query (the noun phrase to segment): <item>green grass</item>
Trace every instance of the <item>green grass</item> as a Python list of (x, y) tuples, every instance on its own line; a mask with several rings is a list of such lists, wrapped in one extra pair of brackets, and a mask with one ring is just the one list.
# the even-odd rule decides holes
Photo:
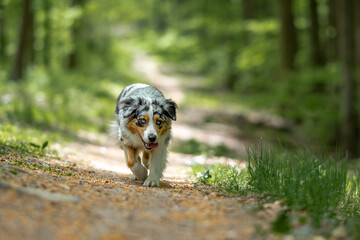
[[(48, 164), (54, 159), (59, 159), (57, 151), (52, 149), (52, 142), (60, 142), (64, 140), (62, 136), (58, 133), (44, 131), (28, 126), (27, 127), (9, 124), (0, 124), (0, 151), (1, 161), (8, 165), (24, 167), (30, 170), (37, 170), (67, 176), (71, 176), (73, 175), (72, 171), (77, 164), (71, 163), (65, 163), (66, 165), (65, 170), (59, 168), (55, 165)], [(0, 166), (0, 171), (5, 171), (15, 175), (19, 173), (17, 169), (13, 169)]]
[(255, 192), (265, 193), (274, 198), (285, 199), (285, 204), (296, 210), (306, 210), (311, 216), (315, 226), (319, 226), (321, 221), (325, 218), (335, 216), (347, 194), (347, 178), (348, 176), (346, 168), (336, 163), (335, 159), (328, 155), (320, 157), (312, 154), (305, 150), (293, 153), (286, 152), (282, 149), (278, 150), (269, 150), (261, 147), (248, 150), (248, 171), (250, 180), (249, 184)]
[(57, 155), (56, 151), (50, 149), (53, 142), (58, 142), (64, 138), (58, 133), (52, 132), (47, 132), (28, 126), (26, 127), (13, 124), (5, 123), (0, 123), (0, 154), (4, 155), (12, 151), (16, 151), (20, 155), (33, 154), (42, 157), (46, 156), (46, 154), (50, 154)]
[[(313, 154), (306, 149), (290, 152), (282, 148), (270, 149), (261, 146), (248, 149), (247, 168), (241, 171), (231, 166), (215, 166), (206, 168), (194, 167), (194, 171), (199, 182), (217, 186), (233, 194), (253, 194), (260, 195), (266, 201), (282, 200), (284, 205), (289, 208), (292, 212), (281, 212), (274, 223), (273, 231), (284, 233), (290, 231), (293, 217), (291, 213), (305, 212), (309, 218), (309, 223), (321, 234), (328, 234), (335, 226), (344, 225), (350, 236), (360, 236), (360, 198), (360, 180), (358, 176), (350, 173), (344, 164), (340, 164), (343, 159), (339, 157), (336, 158), (327, 153), (318, 156)], [(280, 226), (290, 224), (285, 230)]]
[(209, 185), (213, 185), (219, 187), (223, 191), (227, 193), (233, 194), (233, 193), (245, 195), (248, 189), (248, 185), (249, 179), (246, 170), (241, 168), (237, 166), (228, 166), (219, 164), (217, 165), (209, 166), (197, 165), (193, 166), (193, 170), (196, 177), (199, 182)]

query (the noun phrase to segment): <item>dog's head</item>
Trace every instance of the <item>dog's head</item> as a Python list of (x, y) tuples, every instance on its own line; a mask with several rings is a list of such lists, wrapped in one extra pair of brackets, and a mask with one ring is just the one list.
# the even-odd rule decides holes
[(139, 98), (126, 98), (120, 102), (120, 107), (123, 111), (123, 117), (128, 119), (127, 120), (126, 126), (132, 134), (139, 135), (144, 145), (147, 150), (151, 150), (158, 147), (158, 143), (160, 138), (165, 135), (168, 131), (172, 120), (176, 120), (176, 110), (177, 106), (175, 102), (170, 99), (158, 100), (150, 100), (152, 99), (137, 97)]

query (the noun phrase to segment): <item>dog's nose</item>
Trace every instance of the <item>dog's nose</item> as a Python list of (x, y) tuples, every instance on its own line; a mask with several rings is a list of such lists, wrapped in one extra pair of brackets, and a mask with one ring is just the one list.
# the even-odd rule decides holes
[(155, 142), (156, 141), (156, 137), (158, 137), (154, 134), (149, 134), (148, 138), (150, 142)]

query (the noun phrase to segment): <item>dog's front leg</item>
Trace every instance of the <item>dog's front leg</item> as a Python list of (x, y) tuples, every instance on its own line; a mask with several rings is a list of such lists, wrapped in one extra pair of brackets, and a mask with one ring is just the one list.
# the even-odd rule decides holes
[(144, 167), (140, 162), (141, 161), (137, 161), (134, 165), (134, 166), (130, 168), (134, 175), (135, 176), (133, 176), (135, 180), (138, 179), (136, 180), (145, 181), (143, 180), (147, 179), (148, 173), (146, 169)]
[(163, 175), (163, 172), (166, 166), (167, 149), (165, 145), (156, 149), (151, 153), (150, 160), (150, 173), (144, 183), (144, 186), (160, 186), (160, 179)]
[(134, 175), (134, 179), (139, 179), (137, 180), (144, 181), (147, 177), (148, 173), (147, 171), (141, 163), (140, 161), (140, 157), (138, 156), (138, 152), (136, 149), (127, 146), (125, 154), (126, 154), (126, 162), (128, 166), (131, 170)]

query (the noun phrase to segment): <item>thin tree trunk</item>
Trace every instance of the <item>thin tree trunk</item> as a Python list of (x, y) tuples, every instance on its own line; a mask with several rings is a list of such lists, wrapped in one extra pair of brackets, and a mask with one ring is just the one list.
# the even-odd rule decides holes
[[(81, 46), (81, 44), (88, 44), (88, 42), (85, 43), (80, 41), (85, 39), (84, 38), (83, 33), (84, 35), (84, 20), (81, 16), (79, 19), (76, 19), (73, 25), (72, 30), (72, 38), (73, 46), (74, 46), (71, 52), (68, 57), (68, 65), (69, 69), (75, 69), (79, 64), (79, 50)], [(71, 6), (75, 7), (76, 6), (82, 7), (83, 9), (88, 0), (72, 0)]]
[(243, 18), (246, 19), (250, 19), (254, 18), (255, 13), (254, 9), (255, 11), (254, 1), (252, 0), (244, 0), (243, 3)]
[(338, 20), (338, 1), (336, 0), (330, 0), (328, 1), (329, 11), (329, 22), (331, 33), (327, 43), (327, 58), (330, 60), (337, 61), (339, 57), (339, 40), (338, 35), (339, 37)]
[(293, 0), (278, 0), (280, 20), (281, 26), (280, 40), (281, 44), (281, 53), (282, 57), (281, 66), (283, 71), (293, 70), (295, 68), (294, 66), (295, 58), (297, 50), (297, 40), (296, 31), (294, 23), (294, 16), (292, 10), (292, 6)]
[(51, 14), (51, 8), (52, 8), (50, 0), (44, 0), (43, 4), (45, 16), (44, 25), (44, 29), (45, 33), (44, 37), (43, 56), (43, 61), (45, 66), (51, 66), (51, 45), (52, 39)]
[(5, 13), (5, 9), (4, 0), (0, 0), (0, 59), (1, 63), (4, 62), (4, 61), (6, 57), (6, 49), (7, 45), (6, 30)]
[(23, 77), (24, 71), (26, 67), (34, 58), (33, 44), (34, 42), (34, 18), (33, 13), (31, 8), (32, 0), (24, 0), (23, 5), (23, 10), (21, 27), (19, 35), (19, 39), (18, 44), (13, 70), (11, 75), (11, 79), (16, 81), (21, 79)]
[(343, 77), (342, 96), (341, 126), (341, 146), (349, 153), (349, 159), (359, 157), (359, 135), (358, 116), (356, 107), (357, 97), (357, 87), (355, 75), (355, 53), (354, 16), (353, 7), (354, 9), (354, 4), (353, 0), (348, 0), (344, 1), (339, 1), (340, 20), (339, 25), (341, 39), (340, 40), (340, 49), (342, 60)]
[(317, 5), (317, 1), (315, 0), (310, 0), (310, 20), (311, 24), (310, 24), (311, 50), (311, 61), (313, 66), (323, 66), (324, 64), (324, 60), (323, 55), (321, 49), (319, 35), (319, 25), (318, 18)]
[(360, 72), (360, 13), (360, 1), (356, 0), (358, 1), (354, 1), (354, 9), (353, 7), (354, 13), (353, 11), (354, 17), (354, 26), (355, 40), (355, 44), (356, 60), (355, 58), (356, 64), (356, 70), (357, 68), (356, 76), (359, 84)]
[(156, 32), (160, 33), (164, 33), (166, 31), (167, 27), (166, 14), (164, 10), (164, 2), (160, 0), (153, 0), (152, 11), (153, 9), (153, 17), (152, 15), (154, 27)]

